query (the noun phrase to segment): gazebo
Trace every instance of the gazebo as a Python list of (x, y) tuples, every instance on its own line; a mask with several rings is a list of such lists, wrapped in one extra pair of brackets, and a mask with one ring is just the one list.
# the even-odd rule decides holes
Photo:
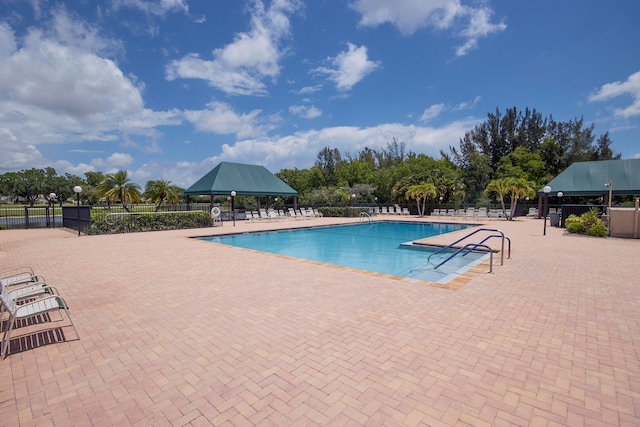
[(222, 162), (184, 191), (186, 195), (210, 195), (212, 206), (215, 195), (232, 195), (258, 196), (258, 207), (260, 203), (259, 196), (293, 196), (296, 206), (298, 192), (269, 171), (263, 166), (226, 162)]
[[(545, 193), (543, 188), (539, 190), (538, 212), (542, 215), (544, 208), (544, 196), (603, 196), (603, 206), (611, 207), (611, 199), (613, 195), (640, 195), (640, 159), (624, 159), (622, 160), (610, 160), (579, 162), (574, 163), (548, 183), (545, 187), (550, 187), (549, 193)], [(579, 213), (579, 210), (563, 210), (561, 220), (564, 224), (564, 219), (571, 213)]]

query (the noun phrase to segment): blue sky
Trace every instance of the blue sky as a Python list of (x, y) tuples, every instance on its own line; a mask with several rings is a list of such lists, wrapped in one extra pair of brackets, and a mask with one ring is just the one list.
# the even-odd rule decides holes
[(343, 153), (356, 154), (365, 147), (381, 149), (395, 137), (413, 152), (439, 157), (439, 150), (458, 145), (461, 137), (497, 109), (529, 107), (563, 122), (583, 115), (586, 125), (595, 124), (596, 136), (609, 131), (613, 149), (625, 158), (640, 157), (640, 24), (640, 2), (634, 0), (604, 1), (442, 0), (105, 0), (80, 1), (4, 0), (0, 5), (0, 173), (53, 166), (59, 174), (127, 170), (134, 182), (144, 185), (150, 179), (164, 179), (186, 188), (221, 161), (262, 164), (274, 173), (284, 168), (311, 168), (323, 146), (336, 147)]

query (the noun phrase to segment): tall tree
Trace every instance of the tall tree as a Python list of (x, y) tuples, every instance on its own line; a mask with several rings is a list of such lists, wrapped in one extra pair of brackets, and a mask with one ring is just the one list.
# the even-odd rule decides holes
[(435, 197), (437, 193), (436, 189), (434, 185), (430, 183), (423, 182), (419, 184), (410, 186), (405, 193), (406, 200), (415, 199), (417, 204), (418, 212), (419, 217), (423, 217), (425, 213), (427, 199)]
[(121, 170), (112, 174), (107, 174), (99, 186), (99, 190), (103, 198), (107, 198), (121, 203), (127, 212), (131, 212), (128, 206), (128, 203), (134, 203), (139, 201), (141, 194), (141, 190), (139, 185), (131, 182), (127, 175), (127, 172)]
[(156, 203), (156, 212), (158, 211), (163, 202), (171, 203), (175, 204), (179, 202), (179, 195), (178, 197), (179, 189), (175, 186), (171, 185), (171, 181), (163, 180), (152, 180), (147, 182), (145, 189), (145, 197), (148, 197), (152, 202)]
[(318, 153), (315, 165), (320, 168), (327, 184), (328, 185), (333, 185), (336, 183), (335, 172), (337, 168), (342, 162), (342, 157), (338, 148), (325, 147)]
[(520, 198), (525, 197), (533, 197), (535, 193), (534, 183), (523, 178), (508, 178), (508, 189), (511, 199), (511, 205), (510, 214), (508, 218), (509, 220), (513, 220), (516, 212), (517, 203)]
[(511, 178), (499, 178), (491, 181), (484, 190), (485, 194), (496, 193), (501, 204), (502, 211), (504, 216), (506, 217), (506, 209), (504, 199), (509, 193), (511, 188)]

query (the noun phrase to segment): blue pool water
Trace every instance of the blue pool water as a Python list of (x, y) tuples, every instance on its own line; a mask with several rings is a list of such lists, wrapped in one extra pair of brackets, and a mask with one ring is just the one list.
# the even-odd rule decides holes
[(413, 241), (470, 227), (464, 224), (424, 223), (393, 221), (383, 221), (350, 225), (328, 226), (286, 230), (202, 237), (203, 240), (266, 252), (370, 271), (443, 283), (453, 278), (460, 269), (465, 269), (474, 264), (481, 258), (482, 254), (472, 253), (464, 257), (458, 257), (436, 270), (432, 267), (451, 253), (439, 254), (431, 258), (431, 263), (427, 263), (427, 258), (435, 249), (427, 247), (419, 247), (403, 244)]

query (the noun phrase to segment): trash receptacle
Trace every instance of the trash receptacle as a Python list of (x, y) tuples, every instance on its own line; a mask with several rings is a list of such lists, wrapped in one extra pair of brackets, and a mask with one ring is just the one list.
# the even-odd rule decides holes
[(556, 212), (553, 212), (549, 214), (550, 216), (550, 226), (560, 227), (560, 214)]

